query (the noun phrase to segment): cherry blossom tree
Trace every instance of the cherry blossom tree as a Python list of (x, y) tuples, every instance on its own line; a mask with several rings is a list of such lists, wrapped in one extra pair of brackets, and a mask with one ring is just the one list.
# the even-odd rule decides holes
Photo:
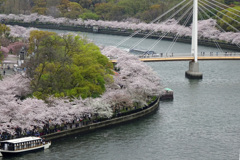
[(99, 99), (90, 100), (74, 99), (70, 101), (69, 99), (62, 99), (52, 98), (48, 100), (52, 103), (47, 103), (42, 100), (39, 100), (35, 98), (29, 98), (22, 100), (18, 99), (16, 96), (22, 95), (20, 96), (26, 95), (30, 93), (29, 86), (29, 80), (22, 76), (18, 74), (4, 78), (0, 83), (1, 90), (0, 93), (0, 121), (1, 123), (0, 128), (0, 132), (7, 132), (12, 134), (15, 132), (15, 128), (20, 128), (28, 130), (32, 130), (36, 126), (42, 128), (46, 124), (50, 123), (51, 121), (51, 125), (60, 124), (67, 122), (71, 122), (77, 117), (83, 117), (84, 114), (93, 114), (97, 113), (101, 116), (112, 117), (112, 111), (109, 104)]
[(15, 54), (15, 55), (19, 53), (19, 51), (23, 48), (21, 47), (27, 48), (27, 44), (22, 42), (15, 42), (10, 44), (9, 44), (7, 48), (11, 53)]
[(6, 47), (1, 46), (0, 50), (3, 54), (6, 59), (8, 52), (9, 54), (9, 49)]
[[(62, 18), (56, 18), (49, 16), (39, 15), (35, 13), (29, 15), (21, 15), (23, 14), (17, 15), (11, 14), (7, 15), (3, 14), (0, 14), (0, 20), (6, 20), (19, 22), (30, 23), (36, 23), (49, 24), (63, 25), (82, 26), (91, 27), (96, 25), (101, 28), (107, 28), (118, 29), (131, 30), (135, 31), (137, 30), (144, 31), (165, 32), (169, 32), (175, 34), (179, 33), (180, 36), (191, 36), (191, 27), (179, 25), (177, 20), (173, 19), (170, 19), (166, 21), (158, 23), (152, 23), (148, 24), (144, 22), (141, 22), (138, 20), (127, 19), (121, 22), (115, 21), (90, 20), (74, 19), (74, 20), (66, 18), (60, 17)], [(226, 33), (219, 31), (216, 26), (217, 24), (216, 20), (212, 19), (198, 21), (199, 25), (199, 33), (200, 37), (211, 39), (217, 39), (221, 40), (235, 44), (240, 44), (238, 38), (236, 39), (234, 38), (239, 37), (239, 33), (230, 32), (231, 37), (225, 37)], [(29, 32), (27, 31), (22, 32), (22, 28), (17, 28), (15, 32), (13, 31), (10, 35), (14, 37), (18, 35), (19, 36), (25, 37), (29, 36)], [(21, 34), (21, 32), (24, 33), (25, 34)], [(15, 33), (18, 32), (19, 34)]]
[(17, 25), (13, 26), (7, 25), (10, 29), (11, 30), (10, 35), (12, 37), (19, 37), (24, 38), (27, 42), (27, 40), (30, 36), (30, 32), (33, 30), (40, 30), (36, 28), (27, 28), (19, 26), (15, 26)]
[(90, 99), (88, 102), (89, 109), (90, 107), (92, 111), (91, 110), (91, 114), (93, 114), (97, 115), (101, 117), (105, 117), (109, 118), (112, 117), (113, 113), (111, 106), (109, 102), (105, 101), (101, 98), (98, 98), (94, 99)]
[[(58, 124), (59, 125), (66, 123), (70, 123), (78, 118), (82, 118), (86, 115), (96, 115), (99, 117), (110, 118), (116, 110), (120, 110), (125, 107), (132, 108), (137, 104), (140, 108), (146, 105), (150, 97), (155, 96), (159, 96), (161, 89), (160, 78), (153, 72), (151, 68), (144, 63), (139, 61), (137, 57), (115, 47), (104, 47), (100, 46), (103, 55), (116, 57), (118, 62), (116, 66), (119, 70), (113, 77), (114, 81), (110, 81), (106, 86), (106, 92), (99, 97), (94, 99), (90, 98), (82, 99), (79, 97), (74, 99), (62, 98), (60, 99), (51, 97), (45, 101), (37, 99), (33, 97), (21, 100), (19, 97), (25, 97), (32, 93), (30, 87), (30, 80), (19, 74), (5, 77), (0, 83), (0, 132), (6, 132), (14, 135), (16, 127), (26, 131), (35, 129), (35, 127), (42, 128), (47, 124), (51, 126)], [(25, 32), (27, 31), (20, 27), (21, 32)], [(12, 31), (17, 33), (16, 29)], [(21, 45), (21, 43), (15, 45)]]
[(103, 101), (109, 104), (114, 112), (117, 110), (120, 110), (124, 108), (122, 107), (131, 107), (129, 108), (133, 107), (133, 104), (132, 95), (130, 95), (130, 92), (126, 89), (111, 89), (109, 90), (101, 97)]
[[(126, 89), (131, 96), (132, 97), (128, 99), (134, 100), (134, 102), (137, 102), (142, 106), (146, 105), (149, 97), (153, 96), (157, 96), (159, 95), (162, 88), (161, 87), (160, 80), (156, 74), (155, 74), (151, 68), (144, 63), (139, 61), (139, 60), (136, 56), (132, 55), (127, 52), (117, 48), (113, 47), (105, 47), (103, 48), (102, 49), (102, 53), (107, 56), (110, 57), (118, 57), (117, 59), (117, 63), (116, 67), (120, 69), (119, 73), (114, 80), (115, 80), (115, 86), (119, 85), (121, 90), (122, 89)], [(127, 92), (125, 91), (126, 96)], [(133, 101), (130, 102), (133, 103)]]
[(8, 76), (6, 77), (1, 81), (0, 82), (0, 86), (1, 90), (0, 91), (0, 95), (11, 95), (20, 96), (25, 96), (31, 93), (30, 87), (30, 83), (29, 79), (26, 78), (19, 74), (15, 74), (15, 75)]

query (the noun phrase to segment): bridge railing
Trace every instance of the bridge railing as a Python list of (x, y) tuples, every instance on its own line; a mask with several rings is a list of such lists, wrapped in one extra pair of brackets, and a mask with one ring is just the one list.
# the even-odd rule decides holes
[[(189, 53), (158, 53), (154, 54), (133, 54), (139, 57), (140, 59), (157, 58), (179, 58), (177, 57), (181, 58), (188, 57), (192, 57), (194, 56)], [(198, 52), (198, 57), (240, 57), (240, 52), (200, 52), (199, 54)], [(111, 60), (115, 60), (119, 57), (114, 56), (116, 57), (107, 57)]]
[[(146, 58), (159, 58), (163, 57), (161, 58), (177, 57), (191, 57), (193, 56), (189, 53), (158, 53), (154, 54), (133, 54), (143, 59)], [(198, 57), (211, 56), (227, 57), (234, 56), (240, 56), (240, 52), (200, 52), (199, 54), (198, 52)], [(111, 60), (114, 60), (118, 58), (119, 57), (107, 57)]]

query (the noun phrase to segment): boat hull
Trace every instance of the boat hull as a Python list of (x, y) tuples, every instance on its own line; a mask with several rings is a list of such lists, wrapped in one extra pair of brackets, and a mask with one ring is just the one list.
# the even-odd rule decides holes
[(44, 150), (44, 146), (40, 146), (42, 147), (39, 147), (28, 149), (16, 151), (10, 151), (0, 150), (1, 153), (3, 157), (7, 157), (21, 155), (25, 154), (39, 151)]

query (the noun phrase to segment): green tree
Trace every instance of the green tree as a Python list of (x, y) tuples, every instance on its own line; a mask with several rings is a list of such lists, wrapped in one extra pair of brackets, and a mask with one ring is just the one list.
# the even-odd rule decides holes
[(119, 21), (123, 19), (127, 18), (126, 9), (126, 8), (122, 6), (114, 5), (111, 10), (109, 16), (110, 20), (117, 20)]
[[(239, 22), (240, 22), (240, 18), (237, 16), (236, 15), (238, 15), (238, 12), (236, 11), (234, 11), (237, 10), (239, 10), (240, 12), (240, 6), (237, 6), (233, 7), (236, 10), (234, 10), (233, 10), (230, 8), (229, 8), (226, 10), (222, 10), (221, 12), (225, 14), (226, 15), (224, 15), (220, 13), (216, 14), (220, 17), (221, 17), (220, 21), (219, 18), (217, 22), (224, 30), (229, 31), (237, 31), (235, 30), (230, 26), (223, 21), (225, 21), (232, 25), (233, 26), (237, 29), (240, 30), (240, 26), (239, 23), (235, 22), (237, 21)], [(234, 13), (237, 14), (235, 15), (227, 11), (230, 11)], [(228, 18), (230, 17), (233, 19)], [(235, 21), (233, 20), (237, 20)]]
[(4, 13), (4, 7), (6, 3), (6, 0), (0, 0), (0, 13)]
[(148, 9), (151, 4), (151, 2), (150, 1), (142, 0), (135, 1), (129, 0), (122, 0), (118, 2), (117, 5), (124, 7), (125, 7), (126, 13), (127, 15), (134, 16), (138, 13), (141, 13)]
[(80, 14), (84, 13), (83, 12), (83, 9), (81, 5), (75, 2), (70, 2), (68, 5), (68, 12), (65, 13), (64, 16), (65, 17), (73, 19), (75, 19), (79, 18)]
[(59, 9), (62, 15), (63, 17), (64, 15), (64, 14), (68, 12), (68, 8), (70, 1), (68, 0), (61, 0), (60, 5), (58, 5), (58, 9)]
[(40, 40), (39, 46), (37, 51), (28, 64), (28, 71), (27, 75), (32, 78), (31, 84), (33, 91), (33, 95), (39, 98), (44, 99), (51, 95), (58, 97), (80, 97), (84, 98), (89, 97), (96, 97), (102, 94), (105, 90), (105, 85), (106, 81), (112, 73), (112, 65), (105, 56), (101, 54), (99, 49), (97, 46), (78, 36), (74, 36), (70, 35), (62, 37), (52, 34)]
[(12, 13), (15, 14), (17, 10), (15, 7), (16, 5), (16, 0), (8, 0), (6, 1), (2, 1), (2, 7), (3, 13), (8, 14)]
[(79, 4), (84, 8), (89, 9), (93, 3), (92, 0), (79, 0)]
[(85, 10), (84, 13), (79, 16), (79, 18), (83, 19), (84, 20), (90, 19), (97, 20), (99, 19), (99, 16), (95, 13), (94, 13), (89, 10)]
[(60, 1), (62, 0), (47, 0), (47, 6), (46, 4), (47, 12), (46, 10), (47, 15), (55, 17), (59, 17), (60, 16), (60, 12), (58, 8), (59, 4), (60, 6)]
[(60, 5), (61, 0), (46, 0), (47, 4), (47, 7), (52, 6), (56, 6)]
[(233, 4), (234, 0), (224, 0), (224, 3), (228, 5)]
[(47, 8), (46, 7), (47, 3), (46, 0), (35, 0), (35, 4), (33, 8), (32, 7), (32, 11), (33, 13), (37, 13), (42, 15), (46, 15)]
[(163, 11), (164, 6), (163, 4), (159, 5), (161, 4), (155, 4), (157, 5), (152, 5), (149, 9), (144, 12), (143, 13), (141, 19), (143, 19), (145, 21), (149, 22), (159, 16)]
[(52, 32), (44, 31), (40, 31), (35, 30), (31, 31), (29, 39), (29, 48), (28, 53), (31, 53), (36, 51), (36, 53), (39, 47), (39, 45), (42, 40), (50, 35), (56, 35), (56, 33)]
[(83, 12), (83, 9), (81, 5), (75, 2), (71, 2), (68, 0), (62, 0), (60, 3), (60, 5), (58, 7), (62, 15), (62, 16), (73, 19), (79, 18), (80, 14), (84, 13)]
[(96, 14), (100, 16), (101, 19), (108, 20), (109, 18), (110, 11), (111, 11), (114, 4), (110, 3), (102, 3), (100, 4), (96, 4), (95, 6), (95, 10)]
[(1, 37), (5, 37), (9, 34), (10, 30), (11, 29), (4, 24), (1, 24), (0, 22), (0, 35)]
[[(6, 34), (7, 36), (10, 31), (10, 28), (3, 24), (0, 24), (0, 38), (1, 40), (5, 38), (6, 36)], [(0, 64), (1, 64), (4, 58), (4, 56), (2, 52), (0, 50)], [(0, 75), (0, 81), (2, 78), (0, 73)], [(0, 45), (1, 47), (1, 43)]]

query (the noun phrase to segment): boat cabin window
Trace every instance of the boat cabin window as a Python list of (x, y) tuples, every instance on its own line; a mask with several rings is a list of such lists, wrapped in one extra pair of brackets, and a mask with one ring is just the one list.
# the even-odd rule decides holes
[(9, 142), (8, 149), (8, 150), (13, 151), (14, 151), (14, 144), (10, 143)]
[(10, 143), (1, 143), (1, 149), (6, 150), (8, 150), (13, 151), (14, 149), (14, 144)]

